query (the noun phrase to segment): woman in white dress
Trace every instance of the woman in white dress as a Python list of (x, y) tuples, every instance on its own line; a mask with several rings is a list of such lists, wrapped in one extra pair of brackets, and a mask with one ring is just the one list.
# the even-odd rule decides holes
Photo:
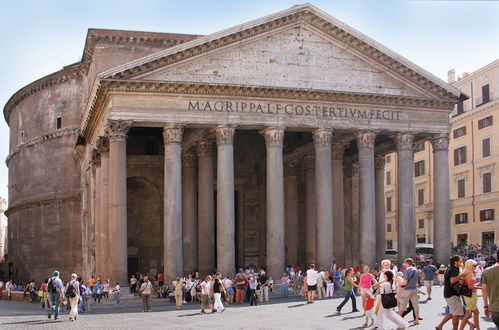
[[(381, 305), (375, 321), (373, 325), (369, 328), (372, 329), (377, 328), (381, 330), (388, 330), (405, 329), (409, 326), (408, 322), (404, 320), (401, 316), (396, 313), (393, 308), (385, 308)], [(380, 283), (379, 294), (388, 294), (394, 292), (393, 279), (393, 272), (388, 271), (383, 274), (387, 281)]]

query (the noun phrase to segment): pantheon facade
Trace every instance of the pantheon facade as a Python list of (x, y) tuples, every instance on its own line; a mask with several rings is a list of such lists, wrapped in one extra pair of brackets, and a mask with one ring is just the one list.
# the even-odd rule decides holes
[(125, 284), (130, 273), (155, 274), (163, 270), (168, 278), (198, 270), (201, 276), (216, 270), (232, 275), (237, 267), (251, 264), (266, 267), (272, 276), (279, 276), (286, 265), (316, 263), (320, 269), (329, 269), (335, 259), (338, 265), (376, 264), (385, 254), (384, 155), (397, 151), (398, 199), (398, 258), (415, 257), (414, 178), (413, 143), (429, 139), (434, 149), (433, 181), (435, 190), (434, 213), (435, 260), (446, 263), (450, 253), (450, 224), (448, 148), (451, 110), (466, 95), (380, 44), (311, 5), (302, 5), (206, 36), (90, 29), (81, 61), (34, 82), (14, 94), (3, 110), (10, 127), (9, 184), (9, 259), (13, 276), (21, 280), (46, 278), (52, 269), (59, 269), (65, 274), (76, 272), (84, 276), (97, 275)]

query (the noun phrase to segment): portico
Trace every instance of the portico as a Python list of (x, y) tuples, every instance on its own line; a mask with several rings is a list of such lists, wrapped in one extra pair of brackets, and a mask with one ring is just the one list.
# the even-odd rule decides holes
[[(89, 166), (96, 169), (93, 184), (100, 195), (91, 194), (89, 200), (99, 212), (91, 213), (98, 229), (107, 228), (109, 235), (96, 236), (95, 249), (109, 248), (109, 254), (96, 253), (96, 273), (127, 283), (128, 273), (139, 271), (149, 273), (164, 271), (168, 279), (198, 270), (201, 276), (217, 270), (225, 274), (234, 274), (236, 268), (251, 264), (264, 267), (276, 279), (288, 264), (316, 263), (319, 269), (330, 270), (334, 260), (341, 266), (364, 264), (372, 266), (384, 257), (384, 213), (382, 168), (385, 154), (398, 150), (399, 257), (415, 257), (414, 201), (412, 143), (431, 139), (435, 145), (435, 172), (446, 178), (439, 179), (442, 213), (435, 213), (435, 233), (444, 238), (451, 232), (448, 222), (448, 172), (436, 167), (444, 165), (448, 158), (449, 113), (460, 93), (387, 49), (311, 6), (304, 5), (169, 49), (154, 55), (105, 72), (97, 78), (80, 130), (82, 144), (86, 149), (80, 158), (87, 159), (91, 153), (95, 160)], [(449, 257), (450, 247), (435, 239), (439, 259)], [(109, 141), (108, 161), (104, 145), (96, 141)], [(138, 212), (128, 205), (147, 205)], [(108, 217), (104, 206), (109, 205)]]

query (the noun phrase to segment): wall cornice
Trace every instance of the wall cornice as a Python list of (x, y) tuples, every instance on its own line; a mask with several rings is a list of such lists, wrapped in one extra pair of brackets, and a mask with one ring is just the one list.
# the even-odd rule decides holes
[(129, 93), (179, 95), (194, 95), (232, 97), (276, 99), (299, 101), (318, 101), (367, 105), (379, 105), (410, 108), (440, 110), (450, 112), (454, 105), (453, 101), (440, 100), (431, 98), (421, 98), (374, 94), (366, 94), (320, 90), (286, 88), (259, 86), (237, 85), (230, 85), (207, 83), (175, 82), (114, 79), (102, 79), (96, 89), (93, 99), (89, 100), (89, 105), (80, 125), (80, 134), (87, 139), (93, 122), (108, 99), (109, 93)]
[(89, 29), (87, 35), (82, 58), (80, 62), (67, 66), (60, 70), (39, 79), (25, 86), (11, 96), (4, 108), (4, 117), (7, 123), (9, 122), (10, 113), (15, 106), (28, 97), (48, 87), (62, 83), (72, 79), (87, 76), (92, 59), (96, 44), (127, 45), (125, 44), (134, 45), (162, 47), (167, 48), (201, 37), (200, 35), (161, 33), (132, 31), (97, 29)]
[(66, 136), (78, 135), (78, 128), (64, 128), (66, 129), (61, 129), (38, 137), (30, 140), (25, 143), (19, 145), (14, 148), (11, 153), (7, 156), (6, 161), (7, 168), (11, 159), (20, 152), (37, 145), (47, 142), (51, 141), (51, 140)]

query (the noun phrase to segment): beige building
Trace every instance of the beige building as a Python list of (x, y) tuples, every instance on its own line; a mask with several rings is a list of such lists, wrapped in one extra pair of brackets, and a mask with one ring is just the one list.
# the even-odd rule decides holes
[[(499, 226), (497, 213), (499, 209), (499, 185), (498, 181), (499, 163), (499, 59), (470, 74), (466, 73), (456, 79), (455, 70), (449, 71), (448, 82), (471, 97), (467, 100), (458, 103), (452, 113), (451, 122), (452, 126), (449, 147), (450, 189), (452, 237), (451, 241), (454, 246), (472, 244), (490, 246), (498, 243)], [(433, 183), (433, 152), (431, 142), (421, 142), (414, 145), (415, 186), (414, 191), (416, 210), (416, 242), (421, 243), (434, 243), (434, 236), (432, 231), (434, 191)], [(397, 248), (396, 222), (397, 208), (396, 200), (397, 183), (396, 152), (386, 156), (385, 179), (385, 197), (387, 228), (387, 248)]]
[[(168, 279), (198, 270), (201, 276), (216, 270), (232, 275), (237, 267), (251, 264), (267, 267), (270, 276), (279, 277), (286, 265), (316, 263), (320, 269), (329, 269), (335, 259), (339, 265), (374, 264), (384, 256), (385, 222), (383, 173), (385, 155), (396, 150), (398, 173), (398, 223), (404, 244), (399, 244), (399, 256), (415, 256), (413, 178), (414, 166), (412, 146), (416, 141), (431, 141), (435, 149), (435, 185), (440, 191), (433, 200), (440, 210), (432, 216), (435, 232), (443, 238), (435, 246), (437, 258), (447, 261), (450, 251), (448, 148), (451, 110), (467, 95), (389, 49), (311, 5), (301, 5), (206, 36), (180, 35), (126, 31), (89, 30), (82, 61), (30, 84), (11, 97), (3, 112), (10, 127), (9, 184), (9, 256), (15, 278), (44, 278), (54, 266), (65, 274), (75, 271), (86, 276), (93, 274), (125, 284), (131, 273), (155, 274), (163, 269)], [(46, 237), (38, 242), (25, 237)]]
[(1, 197), (0, 198), (0, 262), (4, 261), (5, 257), (8, 252), (7, 246), (8, 228), (8, 223), (6, 215), (5, 217), (5, 212), (7, 209), (7, 204), (6, 200)]

